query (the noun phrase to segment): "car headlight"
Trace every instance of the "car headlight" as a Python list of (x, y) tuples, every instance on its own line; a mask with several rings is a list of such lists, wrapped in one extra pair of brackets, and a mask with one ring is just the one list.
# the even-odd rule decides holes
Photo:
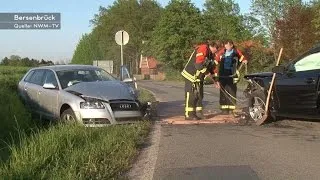
[(80, 104), (80, 108), (83, 109), (105, 109), (105, 107), (102, 103), (102, 102), (99, 101), (94, 99), (86, 99), (86, 101), (85, 102), (81, 102)]

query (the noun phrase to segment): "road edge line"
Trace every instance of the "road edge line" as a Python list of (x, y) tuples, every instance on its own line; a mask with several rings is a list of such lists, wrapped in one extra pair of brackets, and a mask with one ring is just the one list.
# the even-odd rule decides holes
[[(126, 176), (130, 179), (152, 180), (153, 178), (154, 173), (158, 155), (159, 147), (161, 135), (161, 123), (158, 121), (154, 121), (154, 123), (149, 136), (149, 140), (145, 142), (146, 144), (150, 143), (150, 146), (144, 149), (140, 152), (136, 161), (132, 166), (132, 167), (129, 171)], [(156, 101), (161, 102), (161, 99), (156, 96), (156, 94), (152, 91), (144, 87), (140, 86), (139, 88), (143, 89), (150, 92), (155, 98)]]
[(145, 143), (150, 143), (150, 146), (142, 150), (139, 155), (137, 160), (133, 165), (130, 171), (128, 172), (127, 176), (130, 180), (131, 179), (152, 180), (154, 175), (157, 160), (159, 148), (161, 133), (161, 126), (162, 125), (157, 122), (156, 121), (151, 131), (150, 139)]

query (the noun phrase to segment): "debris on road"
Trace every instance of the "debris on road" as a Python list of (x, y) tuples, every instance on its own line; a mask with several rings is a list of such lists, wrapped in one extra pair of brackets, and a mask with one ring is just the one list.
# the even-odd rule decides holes
[(164, 119), (164, 124), (179, 124), (183, 125), (198, 124), (227, 124), (225, 123), (238, 124), (240, 121), (240, 117), (235, 117), (232, 115), (227, 115), (213, 114), (209, 114), (211, 115), (206, 115), (206, 119), (202, 120), (184, 120), (184, 116), (177, 116)]

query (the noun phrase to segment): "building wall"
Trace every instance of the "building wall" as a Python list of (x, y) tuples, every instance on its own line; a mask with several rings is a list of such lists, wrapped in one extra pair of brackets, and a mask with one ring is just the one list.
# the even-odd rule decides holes
[(132, 75), (138, 80), (143, 80), (149, 78), (150, 80), (161, 81), (165, 80), (165, 74), (160, 72), (156, 75)]
[(144, 75), (154, 75), (158, 74), (158, 73), (157, 69), (151, 69), (145, 68), (141, 68), (141, 74)]
[(113, 73), (114, 66), (113, 61), (107, 60), (102, 60), (96, 61), (97, 60), (93, 61), (93, 66), (97, 66), (107, 71), (108, 73), (113, 74), (114, 72)]
[(149, 75), (150, 73), (149, 69), (147, 68), (141, 68), (141, 74), (144, 75)]

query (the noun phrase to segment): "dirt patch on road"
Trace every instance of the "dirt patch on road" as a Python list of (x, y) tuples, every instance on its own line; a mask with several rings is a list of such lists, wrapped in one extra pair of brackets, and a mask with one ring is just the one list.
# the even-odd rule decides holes
[(230, 115), (209, 114), (208, 114), (206, 115), (206, 119), (202, 120), (184, 120), (184, 117), (182, 116), (176, 116), (168, 118), (165, 118), (163, 122), (166, 124), (184, 124), (182, 125), (191, 124), (238, 124), (240, 120), (239, 118), (235, 118), (234, 116)]

